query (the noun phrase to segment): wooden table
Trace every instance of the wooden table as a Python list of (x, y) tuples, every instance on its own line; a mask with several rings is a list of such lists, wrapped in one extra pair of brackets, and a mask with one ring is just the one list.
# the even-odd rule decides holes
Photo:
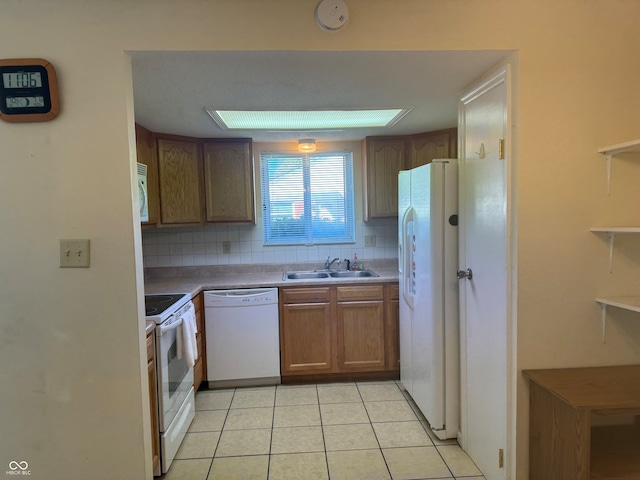
[[(536, 370), (526, 370), (522, 372), (530, 381), (530, 448), (529, 470), (530, 480), (580, 480), (609, 478), (619, 480), (640, 479), (640, 365)], [(597, 417), (625, 416), (624, 424), (613, 426), (592, 426), (592, 420)]]

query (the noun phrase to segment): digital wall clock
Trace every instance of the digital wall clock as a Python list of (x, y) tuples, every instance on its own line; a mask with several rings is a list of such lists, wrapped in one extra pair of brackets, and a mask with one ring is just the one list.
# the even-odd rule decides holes
[(52, 64), (45, 59), (37, 58), (20, 58), (16, 59), (0, 59), (0, 119), (9, 122), (38, 122), (51, 120), (57, 116), (60, 110), (56, 72)]

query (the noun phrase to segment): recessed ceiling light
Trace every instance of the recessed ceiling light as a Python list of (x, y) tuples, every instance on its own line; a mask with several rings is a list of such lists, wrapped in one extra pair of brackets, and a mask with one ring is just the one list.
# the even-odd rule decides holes
[(230, 110), (207, 108), (206, 111), (223, 130), (304, 130), (385, 127), (391, 127), (411, 111), (410, 108), (376, 109), (310, 110), (274, 110), (270, 111), (248, 110)]

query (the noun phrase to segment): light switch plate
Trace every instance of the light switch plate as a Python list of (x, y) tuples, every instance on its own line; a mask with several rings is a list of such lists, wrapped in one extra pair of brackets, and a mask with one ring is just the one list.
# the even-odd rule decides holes
[(60, 268), (88, 268), (90, 265), (90, 243), (89, 239), (60, 239)]

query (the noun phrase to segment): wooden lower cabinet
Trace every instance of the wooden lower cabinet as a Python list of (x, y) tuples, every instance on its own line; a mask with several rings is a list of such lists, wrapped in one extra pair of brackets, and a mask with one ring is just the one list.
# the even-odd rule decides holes
[(523, 375), (529, 379), (530, 395), (529, 434), (529, 479), (534, 480), (582, 480), (599, 479), (636, 480), (640, 478), (640, 365), (524, 370)]
[(386, 308), (386, 327), (388, 334), (386, 338), (387, 360), (387, 370), (399, 370), (400, 366), (399, 322), (399, 286), (395, 284), (388, 286), (386, 290), (385, 304)]
[(195, 363), (194, 368), (194, 391), (198, 390), (202, 382), (206, 377), (206, 355), (205, 328), (203, 302), (204, 298), (202, 293), (200, 293), (191, 299), (194, 304), (197, 329), (196, 339), (198, 354), (198, 358)]
[(280, 298), (281, 369), (284, 383), (287, 376), (296, 376), (328, 374), (336, 375), (345, 374), (385, 372), (398, 372), (397, 362), (388, 358), (389, 353), (397, 357), (397, 350), (386, 346), (397, 344), (397, 326), (392, 325), (395, 320), (387, 318), (386, 289), (395, 285), (366, 285), (301, 287), (282, 288)]
[(158, 412), (158, 403), (156, 385), (157, 381), (155, 359), (155, 347), (154, 332), (152, 331), (146, 336), (147, 350), (148, 372), (149, 395), (150, 405), (151, 433), (152, 447), (152, 458), (154, 475), (160, 475), (160, 438)]
[(384, 308), (383, 300), (373, 302), (339, 302), (337, 308), (338, 370), (345, 371), (385, 370)]
[(327, 373), (331, 371), (332, 366), (330, 306), (327, 302), (311, 304), (285, 305), (283, 309), (284, 315), (282, 325), (284, 333), (282, 347), (281, 369), (283, 373)]
[(386, 365), (385, 358), (385, 326), (384, 303), (384, 285), (374, 285), (372, 286), (355, 286), (337, 287), (336, 323), (337, 329), (338, 363), (337, 367), (339, 371), (357, 371), (384, 370)]

